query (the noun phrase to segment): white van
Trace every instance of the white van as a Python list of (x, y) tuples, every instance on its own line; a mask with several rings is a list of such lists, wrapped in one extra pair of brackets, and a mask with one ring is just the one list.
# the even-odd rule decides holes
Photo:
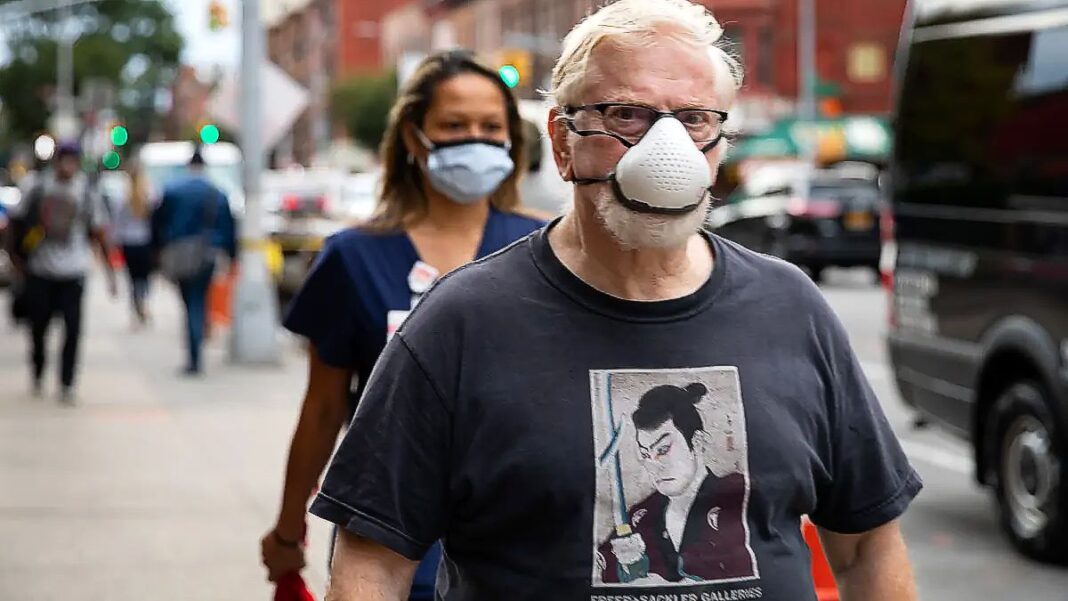
[(571, 184), (563, 181), (558, 174), (553, 156), (547, 129), (548, 115), (553, 104), (547, 101), (529, 100), (521, 100), (519, 104), (521, 118), (526, 124), (525, 132), (529, 138), (536, 131), (537, 139), (527, 139), (528, 151), (528, 172), (520, 184), (521, 199), (524, 206), (554, 215), (562, 213), (571, 204), (573, 192)]
[[(148, 143), (141, 147), (138, 157), (142, 169), (152, 188), (153, 193), (158, 196), (166, 185), (186, 174), (189, 161), (192, 157), (196, 147), (191, 141), (172, 141)], [(201, 147), (202, 155), (205, 161), (205, 174), (210, 181), (226, 194), (232, 209), (237, 215), (244, 214), (244, 193), (242, 183), (242, 161), (240, 149), (232, 143), (221, 142)]]

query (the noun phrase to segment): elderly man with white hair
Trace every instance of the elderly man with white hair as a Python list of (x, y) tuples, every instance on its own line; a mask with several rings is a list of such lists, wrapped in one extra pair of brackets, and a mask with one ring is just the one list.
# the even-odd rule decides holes
[(717, 46), (722, 29), (704, 8), (683, 0), (621, 0), (592, 14), (568, 35), (553, 76), (554, 111), (549, 126), (559, 174), (574, 185), (574, 209), (542, 231), (440, 280), (390, 342), (371, 376), (351, 427), (310, 511), (341, 526), (328, 598), (336, 601), (403, 600), (418, 559), (438, 539), (445, 545), (436, 594), (443, 600), (731, 600), (816, 601), (801, 521), (806, 515), (819, 527), (844, 601), (910, 601), (916, 596), (898, 519), (921, 488), (851, 350), (845, 332), (814, 286), (797, 269), (702, 231), (717, 167), (727, 151), (723, 128), (741, 81), (741, 67)]

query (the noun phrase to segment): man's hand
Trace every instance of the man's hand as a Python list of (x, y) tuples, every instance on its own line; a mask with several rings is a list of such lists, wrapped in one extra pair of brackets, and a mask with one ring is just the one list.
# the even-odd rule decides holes
[(351, 534), (344, 530), (339, 530), (332, 564), (330, 584), (325, 601), (406, 601), (409, 596), (412, 580), (418, 564), (371, 540)]
[(268, 581), (275, 582), (286, 573), (298, 572), (306, 565), (304, 545), (300, 542), (293, 544), (281, 539), (276, 530), (272, 528), (261, 540), (261, 560), (268, 572)]
[(646, 550), (646, 546), (641, 536), (635, 533), (624, 537), (616, 538), (611, 540), (612, 551), (620, 565), (626, 567), (634, 564), (640, 561), (643, 557)]
[(864, 533), (854, 535), (840, 534), (823, 529), (819, 530), (826, 555), (835, 575), (842, 601), (916, 601), (918, 597), (905, 544), (897, 522), (894, 521)]

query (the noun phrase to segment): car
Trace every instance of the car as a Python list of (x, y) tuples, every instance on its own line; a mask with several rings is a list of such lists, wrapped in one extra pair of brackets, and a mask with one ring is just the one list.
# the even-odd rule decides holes
[(877, 168), (870, 165), (850, 165), (834, 168), (786, 172), (782, 177), (754, 175), (722, 204), (715, 207), (710, 213), (709, 226), (720, 235), (754, 250), (782, 258), (807, 270), (814, 280), (820, 281), (827, 267), (866, 267), (877, 273), (881, 254), (880, 223), (881, 201)]
[(519, 104), (520, 113), (523, 123), (527, 162), (525, 172), (519, 183), (520, 196), (524, 207), (533, 210), (537, 216), (549, 217), (561, 214), (571, 205), (573, 194), (572, 185), (562, 179), (557, 171), (548, 134), (548, 120), (553, 104), (543, 100), (521, 100)]
[(376, 187), (380, 176), (379, 172), (352, 174), (320, 170), (298, 170), (286, 172), (271, 172), (265, 175), (265, 195), (269, 236), (279, 249), (282, 257), (282, 266), (277, 278), (277, 287), (282, 307), (286, 306), (302, 285), (309, 269), (327, 237), (370, 216), (376, 205)]
[(887, 182), (886, 261), (891, 298), (887, 341), (894, 379), (904, 401), (917, 412), (918, 424), (932, 423), (970, 443), (977, 482), (991, 489), (1002, 529), (1016, 549), (1032, 559), (1068, 563), (1068, 43), (1068, 1), (941, 0), (913, 3), (907, 20), (900, 55), (893, 152)]

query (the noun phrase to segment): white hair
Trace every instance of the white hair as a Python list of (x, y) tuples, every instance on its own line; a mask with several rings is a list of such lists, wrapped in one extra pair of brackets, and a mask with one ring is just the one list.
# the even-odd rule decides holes
[(743, 66), (721, 44), (723, 29), (713, 15), (704, 7), (686, 0), (619, 0), (593, 13), (573, 28), (564, 39), (562, 53), (553, 70), (551, 95), (559, 107), (577, 103), (581, 93), (590, 57), (595, 47), (607, 38), (632, 38), (622, 43), (646, 44), (653, 34), (662, 33), (667, 25), (671, 34), (701, 47), (706, 47), (718, 70), (730, 77), (733, 92), (741, 88), (743, 77)]

